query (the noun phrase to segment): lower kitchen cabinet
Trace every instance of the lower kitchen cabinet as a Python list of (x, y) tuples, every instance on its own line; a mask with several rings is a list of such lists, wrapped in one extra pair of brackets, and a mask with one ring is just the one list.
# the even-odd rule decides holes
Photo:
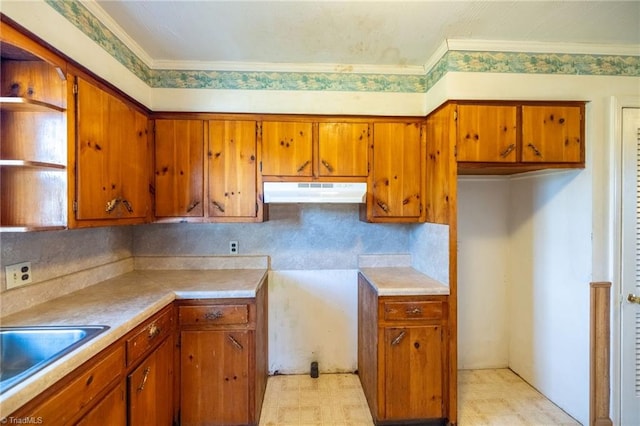
[(145, 358), (143, 362), (127, 376), (127, 387), (129, 400), (128, 409), (129, 425), (169, 426), (173, 424), (173, 388), (174, 342), (173, 335), (165, 340), (158, 348)]
[(210, 425), (258, 425), (267, 379), (268, 338), (267, 333), (267, 282), (257, 290), (255, 298), (187, 300), (178, 301), (178, 309), (180, 336), (180, 425), (185, 426)]
[[(46, 424), (64, 425), (81, 424), (105, 424), (122, 425), (126, 424), (125, 396), (122, 391), (123, 375), (125, 362), (124, 345), (116, 344), (97, 355), (8, 417), (14, 419), (21, 419), (26, 418)], [(113, 423), (93, 422), (97, 418), (106, 418), (113, 419)]]
[(447, 412), (448, 390), (447, 382), (448, 372), (448, 345), (447, 296), (379, 296), (370, 283), (360, 273), (358, 281), (358, 372), (374, 421), (378, 424), (404, 424), (416, 422), (444, 422)]
[(253, 338), (253, 332), (244, 330), (230, 331), (182, 331), (181, 336), (181, 417), (182, 425), (216, 424), (239, 425), (254, 423), (256, 419), (250, 419), (249, 382), (250, 371), (249, 364), (250, 343)]
[(127, 425), (126, 408), (126, 391), (124, 383), (121, 383), (108, 394), (75, 425), (80, 426), (89, 426), (98, 425), (123, 426)]

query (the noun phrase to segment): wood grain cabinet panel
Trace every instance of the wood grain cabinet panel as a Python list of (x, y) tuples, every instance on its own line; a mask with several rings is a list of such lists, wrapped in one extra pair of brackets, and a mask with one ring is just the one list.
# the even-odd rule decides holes
[(125, 384), (121, 383), (104, 397), (98, 404), (85, 415), (82, 418), (76, 425), (81, 426), (109, 425), (110, 426), (127, 426), (126, 406), (127, 402)]
[(471, 105), (459, 105), (457, 109), (457, 155), (458, 161), (499, 162), (515, 162), (517, 158), (517, 108), (513, 106)]
[(323, 122), (318, 124), (319, 177), (366, 177), (368, 173), (369, 123), (359, 123)]
[(208, 425), (242, 425), (249, 424), (249, 358), (252, 332), (240, 330), (230, 330), (228, 331), (182, 331), (181, 339), (181, 424), (185, 426)]
[(160, 217), (203, 217), (204, 211), (204, 122), (200, 120), (182, 120), (160, 119), (155, 121), (155, 216)]
[(129, 425), (152, 426), (171, 426), (173, 422), (173, 368), (174, 364), (173, 337), (169, 337), (155, 350), (148, 356), (141, 363), (127, 378), (127, 384), (129, 401), (128, 408)]
[(523, 105), (522, 110), (522, 162), (583, 162), (584, 145), (583, 141), (582, 108), (578, 106), (563, 106), (559, 105), (539, 106)]
[(256, 173), (257, 162), (256, 121), (232, 121), (209, 121), (209, 146), (208, 150), (209, 196), (208, 213), (210, 217), (227, 218), (256, 218), (258, 211), (257, 186)]
[(288, 122), (262, 121), (262, 176), (300, 176), (309, 177), (313, 176), (312, 147), (313, 136), (312, 131), (313, 125), (309, 122)]
[(150, 173), (148, 130), (148, 120), (146, 116), (115, 96), (95, 85), (77, 76), (76, 122), (77, 126), (77, 156), (76, 161), (77, 185), (76, 190), (77, 204), (76, 219), (81, 220), (96, 220), (144, 218), (150, 213), (149, 177)]
[(367, 221), (397, 221), (418, 222), (423, 220), (423, 200), (424, 160), (425, 152), (420, 122), (400, 122), (396, 123), (373, 123), (373, 146), (372, 150), (373, 164), (369, 174), (367, 213)]

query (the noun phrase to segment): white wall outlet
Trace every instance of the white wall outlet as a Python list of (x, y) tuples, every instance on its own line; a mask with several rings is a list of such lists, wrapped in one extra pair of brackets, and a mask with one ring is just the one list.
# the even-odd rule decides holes
[(238, 241), (230, 241), (229, 244), (229, 254), (233, 255), (237, 255), (239, 252), (239, 246)]
[(17, 264), (5, 266), (5, 270), (7, 289), (10, 289), (32, 283), (32, 273), (31, 262), (25, 262)]

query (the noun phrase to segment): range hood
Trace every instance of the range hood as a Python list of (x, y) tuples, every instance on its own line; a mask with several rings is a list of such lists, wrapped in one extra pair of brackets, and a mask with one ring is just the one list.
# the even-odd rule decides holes
[(366, 183), (326, 182), (264, 182), (264, 203), (365, 203), (367, 187)]

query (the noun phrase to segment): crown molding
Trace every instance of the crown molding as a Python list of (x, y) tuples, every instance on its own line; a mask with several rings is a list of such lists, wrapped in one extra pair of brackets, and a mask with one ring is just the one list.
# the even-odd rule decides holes
[(132, 38), (128, 34), (110, 15), (106, 13), (102, 7), (94, 0), (76, 0), (81, 4), (103, 25), (117, 38), (133, 52), (137, 57), (141, 61), (149, 68), (153, 68), (154, 59)]
[(151, 63), (151, 68), (155, 70), (211, 71), (232, 72), (268, 72), (291, 73), (340, 73), (363, 74), (404, 75), (424, 76), (426, 69), (422, 66), (371, 65), (365, 64), (331, 64), (319, 63), (315, 64), (309, 63), (279, 63), (257, 62), (234, 62), (212, 61), (180, 61), (156, 60)]
[(529, 53), (568, 54), (609, 55), (632, 56), (636, 56), (640, 55), (640, 44), (630, 45), (611, 45), (583, 43), (559, 43), (531, 41), (480, 40), (460, 39), (447, 39), (445, 42), (448, 51), (502, 52)]

